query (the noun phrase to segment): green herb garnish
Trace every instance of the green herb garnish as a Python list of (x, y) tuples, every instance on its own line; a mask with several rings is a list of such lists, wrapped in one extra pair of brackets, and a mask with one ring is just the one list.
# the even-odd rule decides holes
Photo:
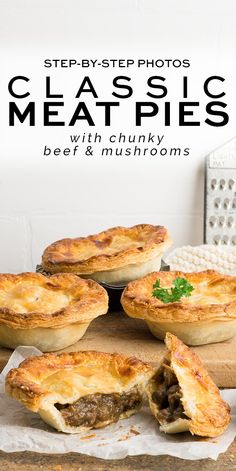
[(153, 284), (153, 289), (152, 296), (157, 298), (161, 300), (165, 304), (178, 301), (183, 297), (189, 297), (194, 289), (192, 285), (185, 278), (177, 277), (173, 282), (173, 286), (170, 288), (162, 288), (160, 285), (160, 279), (155, 280), (157, 281)]

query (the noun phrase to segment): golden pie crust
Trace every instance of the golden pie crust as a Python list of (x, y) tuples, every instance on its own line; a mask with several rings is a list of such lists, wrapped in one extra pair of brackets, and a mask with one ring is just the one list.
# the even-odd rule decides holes
[(147, 224), (140, 224), (129, 228), (123, 227), (115, 227), (107, 230), (95, 235), (91, 235), (87, 237), (69, 238), (60, 240), (55, 242), (45, 249), (42, 258), (42, 267), (47, 273), (69, 272), (84, 276), (90, 276), (100, 282), (124, 282), (131, 279), (134, 279), (160, 267), (160, 259), (162, 254), (171, 244), (171, 240), (167, 231), (163, 226), (155, 226)]
[(43, 275), (35, 273), (23, 273), (18, 275), (8, 274), (0, 274), (0, 345), (7, 347), (14, 348), (19, 345), (33, 345), (44, 351), (58, 350), (72, 344), (81, 337), (92, 320), (98, 316), (106, 313), (108, 309), (108, 297), (106, 291), (93, 280), (84, 280), (73, 274), (62, 274), (54, 275), (49, 278)]
[[(67, 433), (76, 433), (94, 428), (103, 427), (116, 420), (112, 417), (99, 420), (93, 427), (86, 422), (86, 414), (83, 418), (84, 423), (77, 426), (68, 424), (61, 412), (61, 407), (71, 405), (84, 398), (88, 400), (99, 394), (108, 395), (118, 395), (127, 394), (135, 389), (142, 401), (145, 391), (145, 386), (155, 371), (150, 365), (135, 358), (131, 358), (118, 354), (113, 354), (90, 351), (85, 352), (75, 352), (56, 354), (52, 353), (30, 358), (22, 362), (18, 368), (10, 370), (6, 378), (6, 390), (8, 394), (19, 401), (30, 410), (38, 413), (45, 422), (60, 431)], [(118, 418), (125, 418), (136, 412), (142, 404), (137, 405), (133, 404), (132, 408), (124, 411)]]
[[(121, 303), (125, 311), (129, 316), (144, 319), (152, 332), (156, 337), (163, 340), (167, 331), (176, 335), (182, 340), (189, 345), (198, 345), (222, 341), (230, 338), (236, 334), (236, 277), (229, 275), (224, 275), (212, 270), (201, 271), (203, 272), (186, 273), (178, 271), (166, 272), (154, 272), (141, 279), (129, 283), (122, 295), (121, 299)], [(167, 288), (171, 287), (176, 277), (186, 278), (190, 282), (194, 289), (190, 297), (182, 297), (180, 301), (171, 303), (165, 304), (160, 300), (152, 296), (153, 285), (158, 278), (160, 282), (161, 287)]]
[[(230, 409), (227, 403), (221, 398), (219, 389), (218, 389), (203, 366), (198, 356), (185, 345), (178, 338), (167, 332), (165, 342), (168, 350), (167, 354), (148, 385), (147, 389), (151, 411), (161, 425), (160, 429), (167, 433), (175, 433), (187, 431), (200, 436), (211, 437), (215, 437), (222, 434), (226, 429), (230, 421)], [(179, 418), (173, 422), (164, 419), (165, 415), (161, 413), (161, 402), (159, 401), (161, 388), (161, 382), (163, 378), (161, 369), (163, 365), (170, 365), (164, 368), (170, 368), (177, 380), (181, 395), (180, 402), (184, 414), (184, 418)]]

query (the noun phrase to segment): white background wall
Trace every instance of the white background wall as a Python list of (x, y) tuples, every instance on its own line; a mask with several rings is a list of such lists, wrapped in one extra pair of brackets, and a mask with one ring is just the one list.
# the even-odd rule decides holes
[[(236, 34), (235, 23), (236, 5), (234, 0), (198, 0), (118, 0), (63, 0), (0, 0), (0, 45), (1, 49), (0, 106), (1, 129), (0, 155), (0, 271), (16, 272), (33, 269), (46, 245), (57, 239), (69, 236), (86, 235), (114, 225), (131, 225), (142, 222), (167, 225), (176, 245), (201, 243), (203, 235), (203, 183), (205, 155), (235, 135), (236, 113), (236, 80), (235, 57)], [(161, 119), (146, 123), (138, 133), (149, 131), (165, 135), (165, 145), (191, 147), (189, 158), (111, 158), (43, 159), (42, 154), (43, 145), (68, 147), (70, 134), (89, 130), (85, 124), (73, 128), (42, 128), (42, 102), (44, 98), (44, 78), (48, 73), (65, 95), (66, 106), (63, 115), (68, 117), (73, 113), (76, 103), (74, 97), (84, 75), (88, 74), (96, 83), (102, 99), (110, 99), (112, 77), (125, 74), (132, 75), (137, 88), (134, 100), (145, 100), (145, 81), (149, 75), (162, 75), (167, 78), (170, 90), (169, 97), (174, 106), (180, 96), (180, 77), (185, 74), (191, 78), (191, 95), (194, 101), (200, 97), (203, 106), (196, 116), (203, 122), (205, 118), (202, 82), (210, 75), (223, 75), (227, 81), (224, 86), (230, 121), (226, 127), (214, 128), (203, 124), (198, 128), (180, 128), (175, 124), (165, 130)], [(138, 72), (123, 70), (53, 70), (43, 68), (44, 58), (105, 58), (188, 58), (191, 62), (191, 69), (144, 69)], [(24, 125), (8, 128), (8, 80), (15, 75), (27, 75), (31, 78), (30, 88), (37, 107), (37, 125), (34, 129)], [(130, 112), (132, 108), (127, 102), (127, 112), (114, 119), (113, 131), (136, 132)], [(95, 113), (97, 123), (95, 131), (105, 131), (98, 109)]]

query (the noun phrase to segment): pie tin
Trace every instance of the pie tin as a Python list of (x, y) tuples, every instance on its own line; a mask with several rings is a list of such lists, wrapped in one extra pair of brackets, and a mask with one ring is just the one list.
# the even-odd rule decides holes
[[(123, 310), (122, 305), (121, 307), (120, 299), (123, 291), (126, 287), (128, 283), (119, 285), (118, 284), (114, 285), (105, 283), (100, 283), (106, 290), (108, 294), (109, 298), (109, 311), (111, 312)], [(170, 270), (170, 266), (168, 265), (162, 260), (161, 262), (161, 266), (160, 271), (168, 271)]]
[[(105, 288), (108, 294), (109, 298), (109, 311), (111, 312), (123, 310), (122, 306), (121, 305), (120, 300), (123, 290), (126, 288), (127, 284), (110, 284), (101, 282), (100, 284)], [(50, 274), (45, 271), (42, 267), (42, 265), (37, 265), (36, 268), (36, 272), (40, 273), (46, 276), (50, 276)], [(168, 271), (170, 270), (170, 266), (165, 263), (164, 260), (161, 260), (161, 266), (160, 271)]]

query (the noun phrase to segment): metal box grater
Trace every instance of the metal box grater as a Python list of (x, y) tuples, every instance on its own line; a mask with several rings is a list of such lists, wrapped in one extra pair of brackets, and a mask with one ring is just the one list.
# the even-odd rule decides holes
[(205, 202), (204, 233), (204, 241), (206, 244), (225, 245), (232, 245), (236, 246), (236, 137), (223, 146), (214, 151), (206, 157), (205, 188)]

